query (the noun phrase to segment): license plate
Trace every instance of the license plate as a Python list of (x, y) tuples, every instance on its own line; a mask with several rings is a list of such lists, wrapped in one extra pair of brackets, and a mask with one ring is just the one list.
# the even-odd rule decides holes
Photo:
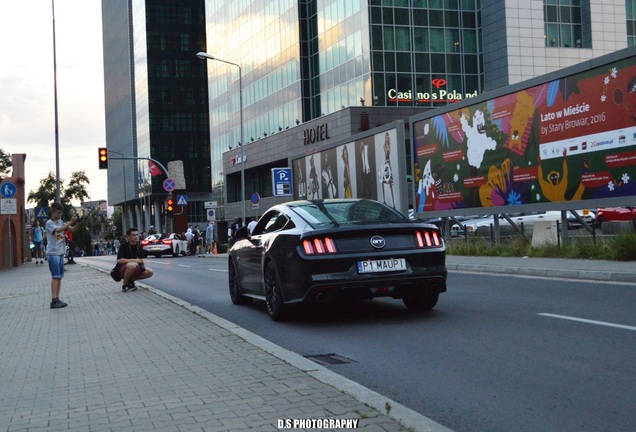
[(149, 248), (153, 251), (157, 250), (161, 250), (163, 248), (159, 246), (152, 246), (154, 247)]
[(389, 259), (360, 261), (358, 261), (358, 273), (375, 273), (380, 272), (401, 271), (406, 270), (406, 263), (404, 258), (398, 259)]

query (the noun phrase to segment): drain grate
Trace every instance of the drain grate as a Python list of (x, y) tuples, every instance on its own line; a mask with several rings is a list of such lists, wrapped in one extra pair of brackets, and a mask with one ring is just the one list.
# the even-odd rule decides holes
[(353, 360), (337, 355), (332, 353), (333, 354), (306, 355), (305, 357), (319, 364), (327, 366), (329, 365), (333, 365), (348, 364), (354, 362)]

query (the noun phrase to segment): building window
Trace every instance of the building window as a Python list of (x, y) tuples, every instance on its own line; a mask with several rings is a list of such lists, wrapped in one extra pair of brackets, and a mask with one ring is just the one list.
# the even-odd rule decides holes
[(628, 46), (632, 46), (636, 45), (636, 0), (626, 0), (626, 8), (627, 38), (627, 42)]
[(583, 47), (582, 36), (582, 27), (583, 29), (581, 0), (546, 0), (544, 3), (545, 43), (546, 47), (566, 47), (579, 48)]

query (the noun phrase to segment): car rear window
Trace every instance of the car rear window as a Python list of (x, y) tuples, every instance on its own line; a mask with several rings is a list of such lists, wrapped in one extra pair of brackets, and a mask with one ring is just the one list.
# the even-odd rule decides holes
[(398, 223), (409, 222), (406, 218), (398, 212), (391, 208), (375, 201), (366, 200), (346, 201), (335, 200), (329, 201), (309, 202), (294, 206), (294, 210), (312, 225), (327, 224), (334, 224), (338, 225), (347, 224), (382, 223)]

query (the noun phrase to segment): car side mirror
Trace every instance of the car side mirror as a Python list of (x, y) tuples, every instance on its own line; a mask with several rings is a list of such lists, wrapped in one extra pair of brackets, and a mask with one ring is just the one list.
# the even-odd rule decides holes
[(249, 234), (249, 230), (246, 228), (248, 227), (241, 227), (235, 232), (234, 236), (237, 240), (242, 239), (248, 239), (250, 235)]

